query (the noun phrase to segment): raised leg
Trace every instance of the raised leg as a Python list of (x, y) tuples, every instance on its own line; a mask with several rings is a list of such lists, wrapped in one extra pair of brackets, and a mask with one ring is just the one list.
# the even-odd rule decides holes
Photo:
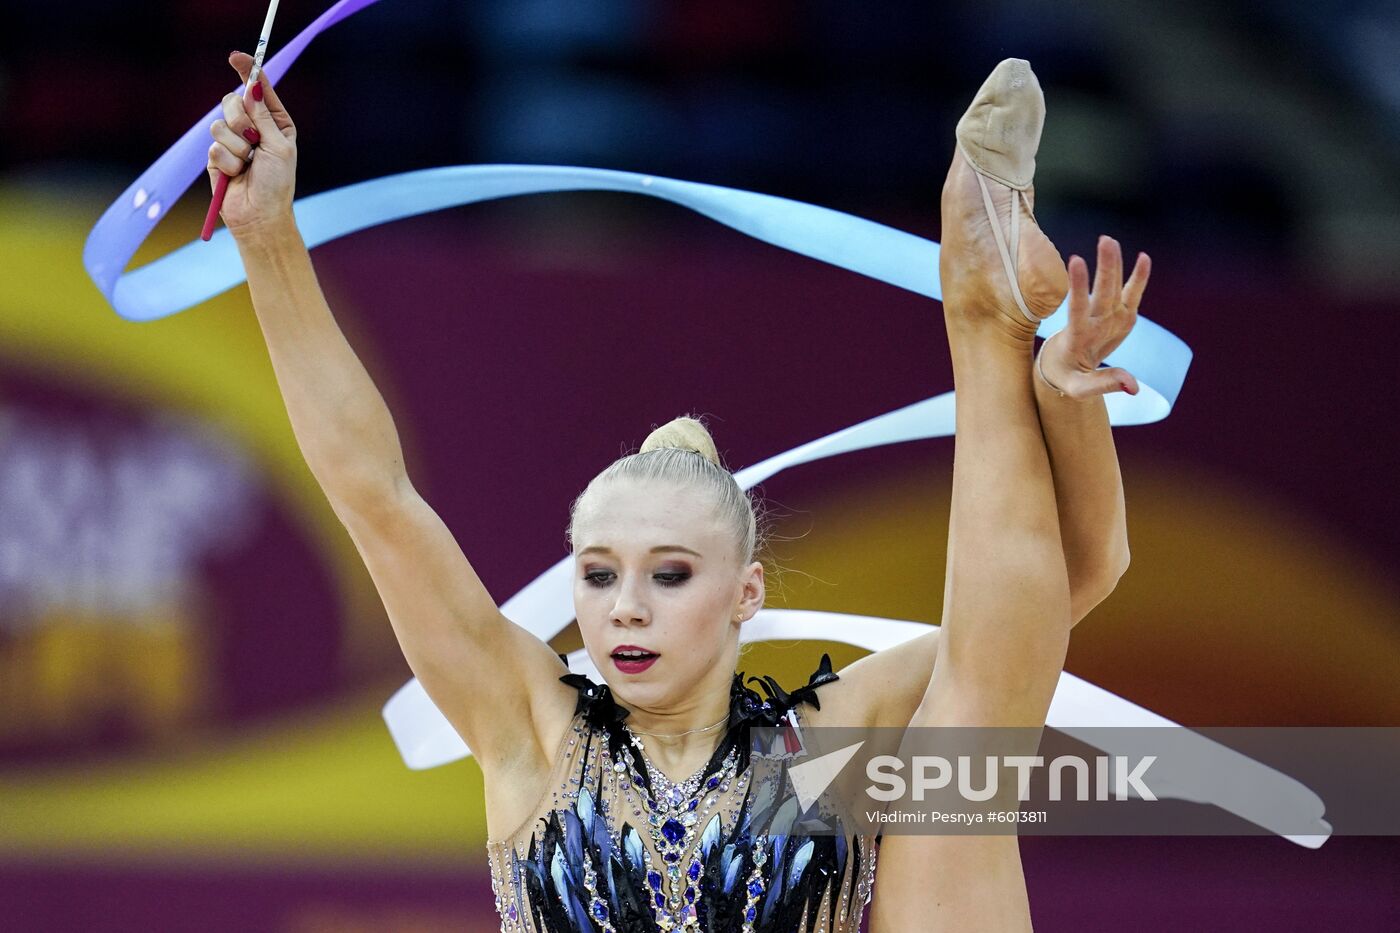
[[(1029, 215), (1029, 172), (1017, 180), (1017, 147), (1034, 149), (1040, 131), (1033, 112), (1040, 90), (1025, 63), (1011, 60), (998, 66), (959, 128), (959, 147), (944, 187), (942, 273), (945, 313), (957, 398), (954, 470), (941, 646), (925, 696), (911, 726), (1042, 726), (1065, 655), (1071, 623), (1069, 588), (1053, 479), (1032, 383), (1033, 320), (1051, 314), (1065, 292), (1067, 274), (1057, 252)], [(885, 834), (881, 849), (871, 930), (1029, 930), (1029, 910), (1015, 835), (953, 836)], [(1008, 165), (996, 174), (1012, 184), (989, 181), (985, 172), (999, 167), (976, 147), (980, 137), (963, 131), (970, 118), (986, 131), (980, 139), (1001, 146)], [(996, 243), (998, 233), (1005, 244), (1020, 240), (1011, 254), (1019, 301)], [(990, 198), (996, 218), (989, 217), (983, 204)], [(1010, 236), (1016, 214), (1020, 238)], [(975, 115), (988, 100), (991, 113)]]

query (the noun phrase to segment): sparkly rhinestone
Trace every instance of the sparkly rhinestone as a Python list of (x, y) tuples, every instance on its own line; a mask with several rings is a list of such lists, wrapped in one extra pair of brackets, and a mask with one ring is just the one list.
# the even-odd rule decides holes
[(691, 880), (697, 880), (701, 872), (701, 865), (699, 861), (692, 861), (687, 872), (688, 876)]
[(686, 826), (691, 826), (695, 825), (697, 818), (693, 812), (687, 812), (680, 817), (680, 822)]
[(661, 832), (670, 843), (674, 845), (680, 842), (686, 833), (683, 825), (675, 819), (668, 819), (661, 827)]
[(627, 770), (627, 766), (625, 762), (619, 760), (612, 765), (612, 770), (617, 773), (625, 773)]
[(660, 873), (655, 871), (650, 871), (647, 875), (647, 879), (650, 886), (655, 890), (659, 890), (662, 884), (662, 877)]

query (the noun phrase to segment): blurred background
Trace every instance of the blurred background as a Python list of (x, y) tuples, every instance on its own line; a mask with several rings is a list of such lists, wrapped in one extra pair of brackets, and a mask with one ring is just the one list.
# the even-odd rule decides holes
[[(1175, 412), (1161, 424), (1118, 430), (1134, 563), (1114, 595), (1076, 629), (1067, 669), (1186, 725), (1400, 725), (1400, 536), (1393, 370), (1400, 294), (1400, 16), (1391, 0), (854, 3), (715, 0), (386, 0), (327, 32), (277, 86), (300, 131), (300, 195), (411, 169), (473, 162), (561, 163), (641, 171), (809, 200), (938, 239), (937, 200), (957, 118), (998, 59), (1029, 58), (1047, 92), (1048, 118), (1037, 172), (1037, 217), (1065, 253), (1090, 253), (1101, 231), (1155, 258), (1144, 314), (1184, 338), (1196, 354)], [(86, 233), (124, 187), (237, 83), (226, 52), (253, 49), (266, 5), (167, 0), (8, 5), (0, 47), (0, 722), (0, 926), (8, 930), (494, 930), (479, 772), (470, 760), (419, 773), (403, 767), (379, 712), (410, 674), (356, 551), (301, 460), (244, 286), (154, 324), (119, 319), (87, 278), (80, 259)], [(356, 233), (312, 253), (328, 301), (395, 413), (410, 472), (501, 602), (563, 555), (568, 503), (597, 471), (675, 414), (704, 413), (732, 468), (952, 387), (940, 308), (925, 299), (758, 243), (671, 205), (612, 194), (567, 194), (481, 204)], [(1400, 904), (1394, 839), (1339, 836), (1313, 852), (1277, 838), (1025, 839), (1026, 870), (1038, 929), (1394, 929)], [(778, 519), (769, 604), (938, 620), (953, 445), (930, 441), (846, 455), (781, 475), (761, 489)], [(804, 682), (825, 649), (840, 666), (860, 653), (809, 641), (756, 648), (744, 663), (787, 684)], [(158, 226), (136, 266), (196, 238), (209, 196), (202, 178)], [(270, 46), (274, 53), (325, 9), (310, 0), (283, 0)]]

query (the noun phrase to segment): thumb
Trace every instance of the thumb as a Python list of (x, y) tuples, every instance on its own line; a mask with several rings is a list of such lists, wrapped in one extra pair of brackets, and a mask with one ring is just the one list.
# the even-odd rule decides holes
[[(1112, 367), (1103, 369), (1073, 371), (1067, 375), (1060, 376), (1063, 394), (1077, 400), (1086, 400), (1122, 391), (1135, 396), (1139, 390), (1139, 386), (1132, 374), (1121, 368)], [(1052, 382), (1050, 386), (1055, 387), (1056, 383)]]
[(229, 63), (238, 74), (242, 82), (246, 85), (254, 60), (253, 56), (245, 52), (239, 51), (232, 51), (229, 55)]
[(1135, 396), (1140, 390), (1139, 384), (1133, 375), (1121, 367), (1111, 367), (1097, 370), (1093, 372), (1078, 374), (1077, 379), (1079, 385), (1075, 386), (1075, 394), (1085, 397), (1096, 395), (1106, 395), (1113, 392), (1123, 391)]

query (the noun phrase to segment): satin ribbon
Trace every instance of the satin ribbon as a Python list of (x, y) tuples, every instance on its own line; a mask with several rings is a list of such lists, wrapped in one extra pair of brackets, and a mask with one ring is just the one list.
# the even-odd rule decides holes
[[(572, 190), (608, 190), (656, 197), (687, 207), (758, 239), (938, 300), (938, 243), (864, 219), (801, 202), (729, 188), (629, 172), (563, 166), (481, 165), (432, 169), (385, 177), (299, 199), (292, 208), (308, 249), (362, 229), (427, 212), (501, 197)], [(209, 124), (222, 115), (221, 103), (198, 121), (108, 207), (87, 238), (83, 259), (89, 275), (119, 315), (134, 321), (152, 321), (186, 309), (245, 281), (242, 263), (231, 235), (221, 228), (208, 243), (196, 240), (132, 272), (123, 270), (156, 225), (196, 179), (204, 178)], [(1217, 747), (1224, 771), (1180, 776), (1172, 793), (1182, 798), (1215, 803), (1275, 832), (1300, 825), (1300, 817), (1315, 820), (1316, 835), (1285, 834), (1302, 845), (1319, 846), (1329, 833), (1320, 799), (1300, 783), (1222, 747)], [(952, 435), (954, 395), (949, 392), (885, 413), (783, 452), (734, 474), (741, 487), (747, 489), (787, 468), (847, 452), (889, 444)], [(1137, 396), (1115, 393), (1105, 397), (1112, 425), (1151, 423), (1168, 416), (1182, 386), (1191, 357), (1190, 348), (1168, 331), (1141, 315), (1131, 333), (1105, 362), (1134, 372), (1142, 389)], [(812, 638), (852, 644), (872, 651), (892, 647), (929, 630), (921, 623), (800, 610), (763, 609), (743, 629), (743, 640)], [(384, 718), (408, 767), (429, 768), (468, 756), (471, 752), (414, 677), (384, 706)], [(1062, 674), (1046, 721), (1073, 736), (1076, 729), (1105, 725), (1168, 726), (1170, 721), (1067, 673)], [(501, 606), (503, 613), (546, 642), (573, 621), (571, 557), (555, 563)], [(378, 0), (340, 0), (263, 65), (270, 82), (277, 82), (316, 35)], [(1275, 790), (1273, 811), (1215, 790), (1239, 778)], [(1063, 305), (1038, 330), (1047, 338), (1067, 325), (1067, 307)], [(602, 679), (584, 651), (570, 655), (571, 670)]]
[[(797, 201), (728, 188), (628, 172), (563, 166), (480, 165), (431, 169), (385, 177), (299, 199), (292, 209), (308, 249), (377, 224), (479, 201), (535, 193), (579, 190), (632, 192), (672, 201), (767, 242), (939, 300), (937, 243), (868, 220)], [(89, 234), (82, 257), (89, 275), (120, 316), (135, 321), (154, 320), (184, 310), (245, 281), (235, 242), (224, 228), (207, 243), (197, 239), (131, 273), (123, 271), (151, 231), (196, 179), (205, 177), (210, 122), (223, 116), (221, 102), (200, 119), (110, 205)], [(1142, 389), (1137, 396), (1115, 393), (1107, 397), (1114, 425), (1149, 423), (1167, 416), (1180, 390), (1192, 355), (1188, 347), (1166, 329), (1140, 316), (1134, 330), (1105, 362), (1133, 371)], [(378, 0), (339, 0), (263, 65), (269, 80), (275, 84), (317, 35)], [(1041, 337), (1049, 337), (1067, 324), (1067, 307), (1063, 305), (1039, 327)], [(920, 436), (945, 436), (950, 426)]]

